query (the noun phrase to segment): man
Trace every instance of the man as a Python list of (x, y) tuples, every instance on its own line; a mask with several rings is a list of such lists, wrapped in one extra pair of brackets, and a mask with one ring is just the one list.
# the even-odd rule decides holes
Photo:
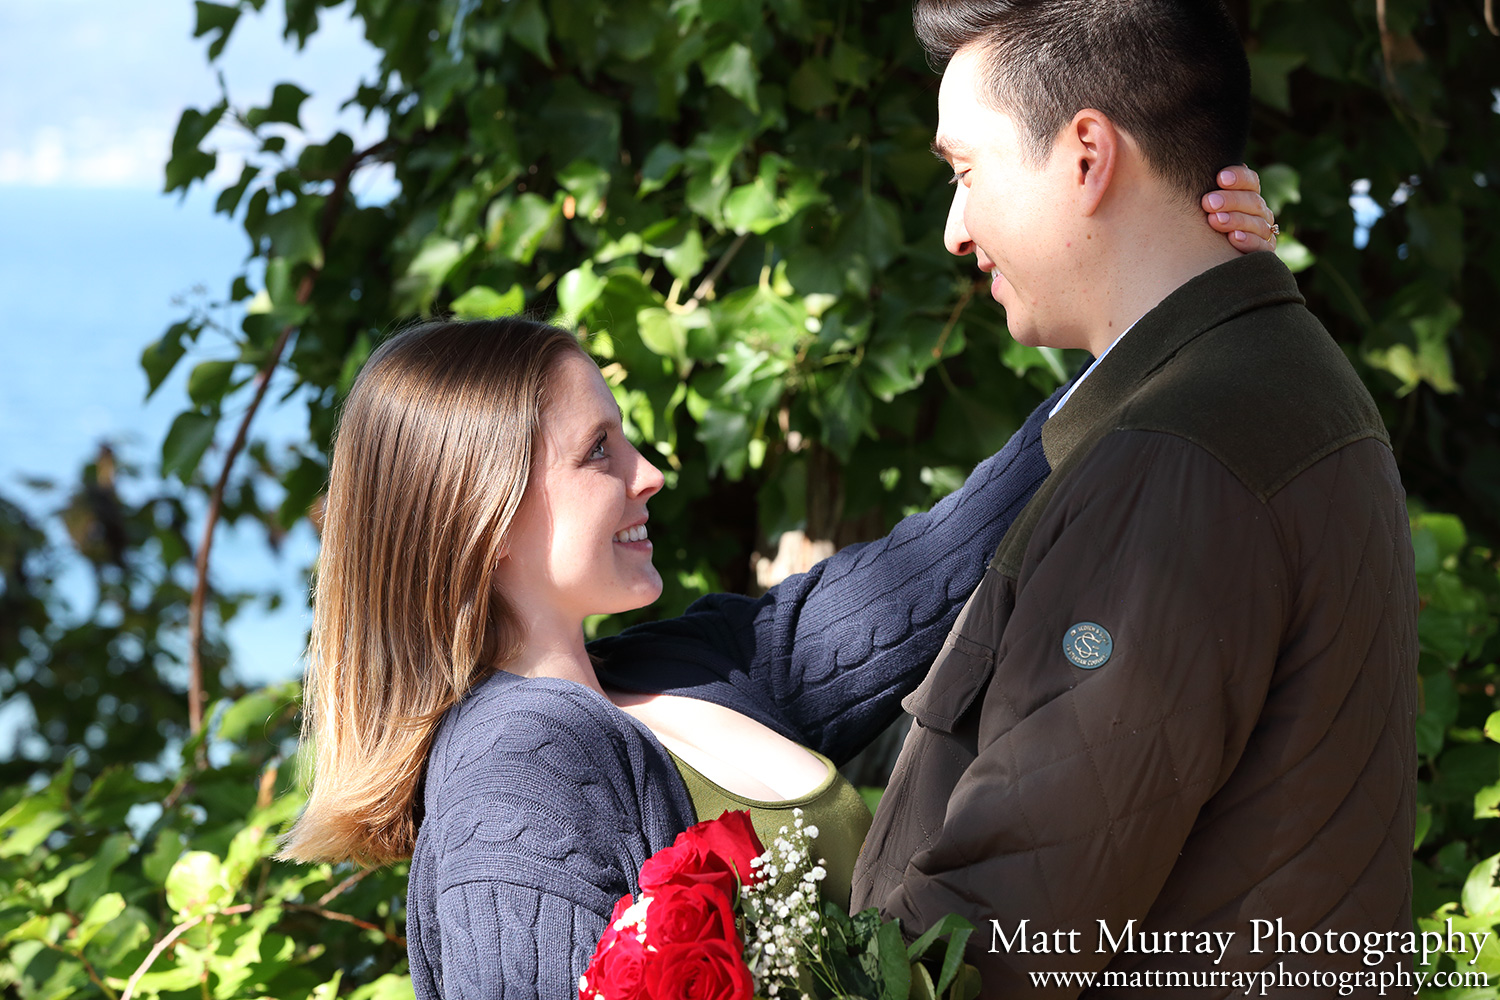
[(1235, 28), (1216, 0), (918, 0), (915, 27), (930, 57), (945, 62), (935, 148), (953, 167), (956, 188), (945, 239), (951, 253), (976, 256), (1018, 342), (1087, 349), (1100, 360), (1054, 409), (1040, 432), (1051, 473), (1006, 535), (924, 683), (902, 703), (916, 720), (855, 871), (854, 906), (876, 905), (914, 933), (954, 910), (979, 926), (969, 957), (981, 968), (985, 996), (1083, 993), (1090, 980), (1031, 977), (1033, 971), (1099, 972), (1094, 987), (1194, 987), (1191, 996), (1220, 996), (1245, 988), (1232, 974), (1270, 970), (1270, 987), (1330, 995), (1324, 976), (1409, 967), (1394, 936), (1372, 952), (1338, 935), (1408, 931), (1415, 757), (1416, 592), (1403, 492), (1380, 414), (1337, 346), (1304, 307), (1294, 279), (1272, 254), (1237, 255), (1202, 224), (1196, 205), (1222, 163), (1240, 161), (1249, 121), (1249, 71)]

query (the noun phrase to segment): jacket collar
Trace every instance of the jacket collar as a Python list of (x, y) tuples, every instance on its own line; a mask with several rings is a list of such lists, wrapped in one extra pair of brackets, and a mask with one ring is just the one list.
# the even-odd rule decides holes
[(1042, 425), (1042, 445), (1050, 467), (1054, 469), (1100, 422), (1117, 412), (1124, 397), (1199, 335), (1244, 313), (1276, 305), (1305, 303), (1292, 274), (1273, 253), (1257, 252), (1223, 263), (1187, 281), (1144, 315), (1081, 385), (1065, 407)]

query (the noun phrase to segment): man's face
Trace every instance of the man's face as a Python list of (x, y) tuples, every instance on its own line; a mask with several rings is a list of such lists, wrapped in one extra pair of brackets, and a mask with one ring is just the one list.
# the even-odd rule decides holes
[(975, 254), (979, 269), (991, 275), (991, 294), (1005, 309), (1009, 331), (1018, 342), (1029, 345), (1070, 346), (1069, 302), (1083, 291), (1071, 282), (1072, 261), (1068, 191), (1057, 149), (1040, 167), (1031, 167), (1025, 160), (1019, 128), (1011, 117), (990, 107), (980, 96), (983, 89), (983, 53), (974, 44), (958, 51), (946, 67), (939, 93), (939, 128), (934, 147), (953, 168), (955, 191), (945, 231), (945, 246), (957, 256)]

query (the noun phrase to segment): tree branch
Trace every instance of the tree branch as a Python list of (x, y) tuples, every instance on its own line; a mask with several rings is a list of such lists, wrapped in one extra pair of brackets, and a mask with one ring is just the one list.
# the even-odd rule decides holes
[[(177, 925), (173, 930), (155, 945), (128, 981), (120, 1000), (131, 1000), (139, 981), (146, 973), (157, 958), (181, 936), (207, 918), (206, 914), (194, 918), (185, 923)], [(255, 908), (250, 904), (242, 904), (217, 912), (221, 915), (231, 915), (251, 912)]]
[[(224, 459), (220, 474), (213, 488), (195, 561), (195, 584), (190, 604), (189, 633), (189, 719), (191, 733), (202, 731), (204, 694), (202, 659), (202, 639), (205, 608), (208, 591), (208, 572), (214, 533), (223, 505), (223, 497), (235, 462), (247, 439), (249, 427), (259, 408), (294, 328), (290, 323), (282, 331), (256, 378), (256, 391)], [(395, 141), (389, 138), (351, 155), (341, 168), (335, 180), (334, 188), (324, 206), (319, 235), (320, 246), (327, 252), (353, 174), (359, 164), (393, 145)], [(295, 301), (305, 306), (310, 300), (319, 270), (314, 268), (305, 275), (299, 285)], [(203, 762), (206, 751), (200, 747), (198, 761)]]
[(389, 942), (405, 948), (407, 944), (405, 936), (392, 934), (377, 925), (342, 912), (328, 910), (317, 906), (304, 904), (282, 904), (283, 909), (300, 912), (307, 912), (327, 919), (346, 923), (381, 934)]
[(693, 302), (701, 302), (713, 293), (716, 282), (750, 236), (748, 232), (738, 236), (716, 263), (714, 267), (695, 291), (692, 297)]

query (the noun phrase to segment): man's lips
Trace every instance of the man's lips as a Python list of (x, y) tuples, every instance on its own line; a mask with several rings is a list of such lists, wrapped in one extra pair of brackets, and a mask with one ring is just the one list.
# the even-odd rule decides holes
[(991, 295), (996, 301), (1000, 301), (1000, 296), (1001, 286), (1004, 281), (1004, 277), (1002, 273), (997, 270), (992, 270), (990, 277), (990, 291)]

